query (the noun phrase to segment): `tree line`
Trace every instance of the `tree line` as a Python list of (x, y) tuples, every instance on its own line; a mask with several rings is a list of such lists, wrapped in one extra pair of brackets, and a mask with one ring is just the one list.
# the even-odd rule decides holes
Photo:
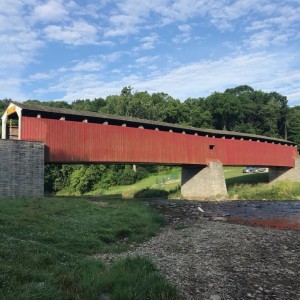
[[(231, 89), (227, 89), (223, 92), (215, 92), (207, 97), (189, 98), (182, 102), (165, 93), (149, 93), (145, 91), (135, 91), (129, 86), (122, 89), (119, 95), (110, 95), (105, 98), (81, 99), (68, 103), (64, 101), (50, 101), (28, 100), (24, 103), (46, 105), (54, 107), (75, 109), (80, 110), (106, 113), (128, 117), (133, 117), (192, 126), (202, 128), (236, 131), (291, 140), (300, 146), (300, 106), (289, 107), (286, 97), (276, 92), (264, 92), (260, 90), (254, 90), (251, 86), (243, 85)], [(98, 188), (105, 189), (113, 185), (130, 184), (145, 177), (150, 173), (159, 171), (158, 167), (150, 166), (139, 167), (136, 173), (128, 166), (113, 165), (109, 166), (103, 165), (64, 165), (60, 166), (46, 166), (46, 190), (53, 192), (65, 189), (79, 193), (83, 193)], [(0, 115), (8, 106), (10, 99), (2, 99), (0, 103)]]

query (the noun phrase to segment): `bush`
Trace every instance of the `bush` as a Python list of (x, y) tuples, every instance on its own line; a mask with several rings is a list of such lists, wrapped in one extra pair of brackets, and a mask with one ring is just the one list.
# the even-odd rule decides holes
[(136, 174), (131, 166), (127, 165), (128, 166), (125, 166), (124, 170), (120, 170), (118, 173), (118, 177), (117, 182), (118, 185), (129, 185), (135, 183), (137, 178)]
[(293, 200), (297, 199), (300, 195), (300, 184), (288, 181), (281, 181), (283, 182), (278, 182), (272, 185), (268, 184), (248, 185), (236, 185), (229, 189), (229, 193), (230, 197), (238, 197), (238, 199), (247, 200)]

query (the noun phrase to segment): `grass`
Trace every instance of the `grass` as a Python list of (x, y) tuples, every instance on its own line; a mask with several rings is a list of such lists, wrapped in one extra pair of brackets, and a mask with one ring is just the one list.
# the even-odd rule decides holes
[[(120, 186), (113, 186), (106, 191), (98, 190), (88, 193), (88, 195), (105, 196), (114, 195), (123, 198), (143, 198), (168, 197), (173, 199), (180, 198), (181, 168), (175, 168), (171, 174), (164, 174), (152, 175), (132, 185)], [(244, 167), (224, 167), (225, 178), (227, 186), (229, 190), (236, 185), (245, 185), (243, 184), (253, 185), (264, 182), (268, 182), (268, 173), (242, 173)]]
[(176, 191), (180, 185), (181, 172), (180, 168), (175, 168), (171, 174), (164, 174), (152, 175), (146, 178), (141, 180), (136, 183), (131, 185), (115, 186), (111, 187), (107, 190), (100, 189), (87, 193), (87, 195), (100, 196), (117, 195), (121, 198), (134, 198), (138, 197), (140, 198), (155, 197), (159, 197), (166, 196)]
[(268, 173), (242, 173), (243, 167), (224, 167), (226, 182), (228, 190), (229, 198), (233, 199), (254, 200), (296, 200), (300, 198), (300, 184), (287, 181), (283, 181), (272, 185), (268, 184)]
[[(168, 299), (179, 299), (178, 295), (175, 289), (170, 287), (167, 281), (160, 276), (154, 264), (147, 259), (142, 257), (130, 258), (129, 257), (114, 264), (112, 267), (105, 275), (102, 282), (103, 290), (108, 292), (110, 295), (112, 300), (115, 299), (129, 300), (136, 299), (136, 300), (145, 299), (161, 300)], [(126, 274), (126, 276), (120, 276), (120, 274)]]
[[(294, 183), (284, 182), (273, 185), (268, 185), (268, 173), (243, 173), (244, 167), (224, 167), (225, 178), (229, 196), (230, 199), (259, 200), (268, 199), (272, 200), (276, 199), (281, 200), (285, 200), (300, 199), (300, 184)], [(102, 195), (108, 195), (119, 194), (119, 198), (151, 198), (162, 197), (174, 199), (181, 199), (180, 188), (181, 171), (179, 167), (171, 174), (167, 174), (153, 175), (134, 184), (133, 185), (113, 187), (105, 192), (101, 191)], [(100, 191), (96, 191), (91, 194), (97, 195)], [(176, 180), (171, 179), (176, 176)]]
[[(131, 297), (131, 290), (136, 295), (143, 294), (148, 299), (159, 299), (159, 295), (177, 295), (175, 290), (160, 276), (150, 262), (142, 258), (120, 261), (109, 268), (99, 261), (92, 259), (91, 255), (100, 252), (117, 252), (125, 250), (133, 243), (141, 242), (156, 234), (163, 224), (163, 219), (149, 207), (136, 201), (121, 201), (91, 202), (84, 199), (62, 198), (53, 198), (31, 199), (18, 199), (0, 200), (0, 299), (95, 299), (100, 293), (109, 293), (112, 299), (139, 299)], [(117, 266), (130, 264), (133, 272), (139, 274), (133, 279), (129, 281), (127, 269)], [(127, 290), (118, 284), (124, 280), (128, 286)], [(153, 278), (146, 287), (145, 278)], [(121, 268), (118, 277), (114, 273)], [(115, 278), (116, 282), (112, 279), (108, 282), (107, 278)], [(120, 293), (124, 293), (123, 297), (119, 298)], [(120, 291), (115, 296), (115, 290)]]
[[(88, 195), (107, 196), (113, 195), (122, 198), (151, 198), (162, 197), (176, 199), (180, 199), (181, 195), (180, 194), (181, 168), (175, 168), (171, 174), (159, 174), (150, 176), (132, 185), (122, 186), (116, 186), (112, 187), (106, 191), (98, 190), (88, 193)], [(242, 173), (244, 167), (224, 167), (225, 178), (229, 193), (233, 197), (240, 197), (236, 195), (242, 194), (241, 191), (247, 187), (247, 189), (254, 185), (268, 182), (268, 173)]]
[(262, 183), (254, 185), (244, 184), (232, 186), (228, 191), (230, 198), (235, 198), (246, 200), (300, 200), (300, 183), (296, 183), (288, 181), (282, 181), (275, 184), (269, 185), (271, 184), (266, 184)]
[(224, 167), (224, 171), (226, 183), (227, 187), (230, 188), (235, 185), (243, 184), (247, 184), (252, 185), (260, 183), (264, 183), (268, 182), (268, 173), (244, 173), (242, 172), (244, 168), (245, 167)]
[[(298, 199), (300, 195), (298, 184), (296, 184), (291, 188), (289, 184), (276, 185), (272, 187), (268, 184), (268, 173), (243, 173), (244, 167), (224, 167), (224, 171), (226, 183), (230, 199), (252, 199), (256, 200), (263, 199)], [(161, 197), (173, 199), (181, 199), (180, 189), (181, 173), (181, 168), (174, 168), (172, 174), (163, 174), (153, 175), (132, 185), (124, 186), (119, 186), (111, 187), (108, 191), (99, 190), (89, 193), (89, 195), (99, 195), (105, 199), (109, 196), (112, 196), (122, 198), (152, 198)], [(292, 188), (293, 192), (286, 192)]]
[[(16, 200), (0, 201), (1, 217), (0, 226), (2, 234), (9, 234), (13, 232), (14, 238), (32, 240), (42, 243), (48, 243), (62, 250), (67, 250), (74, 254), (83, 254), (88, 255), (100, 250), (103, 252), (116, 252), (126, 250), (129, 243), (143, 241), (149, 238), (155, 234), (163, 223), (163, 219), (148, 207), (136, 201), (111, 201), (104, 205), (97, 205), (97, 201), (92, 202), (81, 199), (71, 198), (43, 198), (41, 199), (20, 199)], [(89, 245), (88, 249), (85, 245)]]

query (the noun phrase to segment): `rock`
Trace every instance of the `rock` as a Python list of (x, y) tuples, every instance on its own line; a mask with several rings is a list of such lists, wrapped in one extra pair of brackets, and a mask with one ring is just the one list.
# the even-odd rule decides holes
[(110, 300), (111, 296), (110, 298), (110, 294), (104, 293), (103, 293), (99, 295), (97, 299), (98, 300)]
[[(108, 259), (113, 260), (128, 256), (144, 256), (149, 258), (157, 267), (160, 273), (172, 284), (176, 287), (183, 299), (204, 299), (208, 300), (249, 299), (263, 300), (272, 299), (300, 299), (300, 293), (299, 278), (295, 275), (300, 272), (300, 253), (299, 249), (300, 241), (299, 231), (293, 230), (281, 230), (223, 222), (211, 222), (208, 218), (223, 218), (229, 212), (233, 218), (237, 207), (245, 208), (245, 203), (241, 201), (237, 203), (200, 203), (206, 214), (199, 214), (197, 208), (199, 204), (178, 204), (174, 205), (164, 204), (160, 206), (161, 213), (168, 216), (167, 225), (155, 236), (143, 244), (137, 244), (126, 253), (106, 255), (102, 254), (95, 257), (106, 263)], [(265, 213), (274, 215), (277, 211), (273, 204)], [(99, 295), (97, 300), (108, 300), (111, 295)], [(179, 224), (184, 226), (184, 230), (176, 230)], [(241, 212), (247, 218), (247, 209)], [(261, 210), (265, 210), (266, 204), (262, 204)], [(251, 211), (253, 205), (247, 204)], [(257, 219), (262, 216), (258, 214)]]
[(213, 217), (212, 220), (215, 221), (226, 221), (227, 219), (227, 218), (220, 216), (218, 217)]

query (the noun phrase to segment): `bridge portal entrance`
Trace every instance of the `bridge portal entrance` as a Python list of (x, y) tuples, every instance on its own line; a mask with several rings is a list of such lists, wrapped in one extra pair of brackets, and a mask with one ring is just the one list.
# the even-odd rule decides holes
[(2, 117), (2, 139), (16, 140), (20, 140), (21, 138), (21, 129), (20, 125), (21, 121), (21, 109), (16, 106), (12, 104), (10, 104), (8, 108), (6, 110)]

